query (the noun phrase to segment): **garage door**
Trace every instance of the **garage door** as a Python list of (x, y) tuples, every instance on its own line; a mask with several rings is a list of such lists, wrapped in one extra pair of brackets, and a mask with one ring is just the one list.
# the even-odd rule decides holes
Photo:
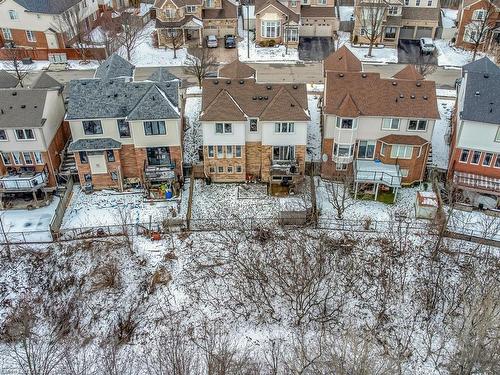
[(223, 28), (219, 29), (219, 37), (224, 37), (226, 35), (235, 35), (235, 31), (234, 28)]
[(307, 25), (305, 26), (301, 26), (300, 29), (299, 34), (300, 32), (300, 36), (304, 36), (309, 37), (315, 36), (315, 26), (311, 25)]
[(419, 27), (417, 30), (416, 38), (424, 38), (422, 37), (432, 38), (432, 28), (426, 27)]
[(400, 29), (400, 33), (399, 38), (402, 39), (414, 39), (413, 37), (414, 31), (414, 27), (405, 26)]
[(314, 36), (323, 37), (331, 37), (332, 35), (332, 27), (330, 26), (322, 26), (318, 25), (317, 27), (316, 25), (316, 35)]
[(207, 27), (203, 28), (203, 36), (205, 37), (209, 35), (213, 35), (218, 36), (218, 29), (216, 27), (212, 28)]

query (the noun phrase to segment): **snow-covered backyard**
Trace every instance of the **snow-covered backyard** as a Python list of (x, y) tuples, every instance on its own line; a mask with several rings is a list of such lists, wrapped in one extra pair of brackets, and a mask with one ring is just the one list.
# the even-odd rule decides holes
[(74, 187), (72, 196), (68, 207), (65, 213), (61, 229), (73, 229), (104, 226), (117, 226), (125, 224), (148, 224), (150, 221), (154, 223), (161, 223), (163, 220), (171, 218), (184, 218), (187, 211), (188, 192), (189, 184), (186, 182), (180, 198), (168, 201), (152, 202), (145, 201), (142, 191), (123, 192), (108, 191), (110, 190), (97, 191), (91, 194), (85, 194), (78, 185)]
[[(198, 151), (202, 144), (202, 131), (199, 116), (201, 109), (202, 100), (201, 96), (188, 96), (186, 99), (184, 113), (186, 120), (184, 135), (184, 144), (183, 142), (184, 152), (183, 157), (185, 163), (193, 164), (199, 161), (199, 155)], [(198, 89), (197, 85), (194, 89)]]
[[(438, 65), (443, 67), (458, 68), (472, 61), (473, 53), (469, 51), (458, 48), (452, 45), (450, 41), (441, 39), (437, 39), (433, 41), (436, 46), (438, 56)], [(484, 54), (478, 52), (476, 59), (478, 59), (484, 55)]]
[(456, 9), (445, 8), (441, 8), (441, 11), (443, 15), (442, 20), (442, 24), (443, 28), (454, 28), (455, 26), (455, 22), (457, 18), (458, 10)]
[(54, 196), (49, 205), (42, 207), (29, 210), (19, 209), (12, 209), (0, 211), (0, 218), (4, 232), (0, 234), (0, 242), (4, 242), (5, 236), (12, 242), (22, 241), (26, 240), (31, 241), (51, 241), (52, 239), (50, 232), (50, 224), (54, 216), (60, 198)]
[(432, 135), (432, 164), (438, 168), (443, 170), (447, 170), (449, 158), (449, 145), (451, 133), (451, 117), (455, 102), (454, 100), (448, 100), (438, 99), (438, 107), (441, 118), (435, 122), (435, 124)]
[(310, 114), (311, 120), (308, 127), (307, 136), (307, 152), (306, 161), (316, 161), (321, 160), (321, 141), (320, 118), (320, 110), (318, 107), (318, 103), (320, 99), (320, 95), (316, 94), (308, 94), (308, 106)]
[(340, 13), (340, 20), (343, 21), (354, 21), (354, 7), (352, 6), (341, 6), (339, 7)]

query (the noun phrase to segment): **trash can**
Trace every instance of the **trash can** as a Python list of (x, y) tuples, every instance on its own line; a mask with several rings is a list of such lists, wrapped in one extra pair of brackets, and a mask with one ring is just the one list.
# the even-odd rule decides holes
[(165, 198), (167, 199), (171, 199), (172, 197), (172, 192), (171, 190), (167, 190), (165, 194)]

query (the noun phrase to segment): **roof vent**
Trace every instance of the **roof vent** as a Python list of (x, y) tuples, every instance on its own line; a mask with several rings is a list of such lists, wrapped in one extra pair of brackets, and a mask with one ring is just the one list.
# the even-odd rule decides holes
[(416, 85), (417, 87), (421, 87), (421, 82), (417, 82)]
[(257, 96), (253, 96), (252, 98), (253, 100), (257, 100)]
[(12, 94), (12, 96), (17, 96), (17, 92), (14, 91)]
[(271, 90), (272, 88), (272, 86), (270, 85), (268, 85), (266, 86), (267, 90)]
[(402, 94), (399, 95), (400, 98), (404, 98), (404, 95)]
[(135, 86), (134, 84), (134, 86), (137, 90), (140, 86), (136, 84)]
[(215, 80), (213, 81), (216, 86), (219, 82), (219, 80)]
[(294, 88), (292, 89), (298, 89), (298, 86), (296, 85), (291, 86)]
[(410, 99), (415, 99), (415, 95), (412, 94), (410, 97), (412, 98)]
[(428, 96), (424, 95), (423, 98), (424, 100), (428, 100)]
[(22, 104), (24, 105), (21, 105), (21, 108), (24, 108), (22, 109), (26, 108), (26, 105)]
[(109, 84), (113, 84), (113, 81), (111, 80), (110, 79)]
[(153, 94), (152, 99), (152, 101), (155, 101), (155, 96)]
[(393, 86), (396, 86), (397, 84), (396, 80), (395, 82), (394, 80), (392, 83)]
[(118, 95), (119, 94), (115, 93), (114, 95), (115, 99)]
[(170, 83), (166, 83), (166, 87), (170, 87)]
[(295, 104), (291, 103), (290, 105), (291, 107), (295, 107)]
[(344, 77), (344, 73), (339, 73), (339, 77)]
[(480, 92), (478, 91), (476, 91), (475, 94), (475, 96), (480, 96)]
[(2, 109), (0, 109), (0, 113), (3, 115), (4, 114), (4, 110)]
[(259, 100), (263, 100), (263, 96), (259, 96), (258, 98)]
[(366, 78), (367, 76), (366, 72), (365, 74), (364, 72), (362, 75), (362, 78)]
[(484, 78), (489, 78), (489, 74), (487, 73), (485, 73), (484, 76)]
[(84, 86), (88, 83), (84, 81), (80, 83), (82, 84), (80, 85), (84, 85)]
[(239, 82), (240, 84), (244, 84), (244, 80), (240, 80)]
[(36, 105), (34, 105), (34, 108), (38, 108), (38, 106)]
[(227, 80), (226, 83), (227, 84), (231, 84), (231, 80)]
[(268, 100), (268, 96), (264, 96), (264, 100)]

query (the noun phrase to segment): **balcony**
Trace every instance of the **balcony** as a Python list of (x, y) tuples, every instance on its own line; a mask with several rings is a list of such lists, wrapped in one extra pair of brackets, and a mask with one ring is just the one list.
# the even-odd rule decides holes
[(172, 181), (176, 179), (175, 168), (175, 164), (171, 164), (161, 165), (145, 165), (144, 169), (144, 173), (145, 179), (153, 183), (157, 183), (169, 181)]
[(345, 164), (352, 163), (354, 159), (354, 155), (340, 156), (332, 155), (332, 160), (336, 163)]
[(399, 167), (398, 165), (386, 164), (376, 161), (357, 160), (355, 164), (355, 182), (359, 183), (382, 184), (391, 187), (401, 187), (401, 182), (402, 178)]
[(479, 192), (487, 193), (496, 195), (500, 196), (500, 179), (492, 177), (462, 172), (454, 172), (453, 179), (454, 183), (466, 189), (473, 190)]
[(270, 168), (270, 172), (271, 176), (295, 176), (300, 174), (299, 164), (297, 160), (273, 160)]
[(0, 177), (0, 193), (10, 193), (33, 192), (46, 186), (48, 182), (48, 170), (46, 165), (43, 171), (38, 172), (26, 170), (20, 171), (12, 170), (9, 175), (4, 176)]

